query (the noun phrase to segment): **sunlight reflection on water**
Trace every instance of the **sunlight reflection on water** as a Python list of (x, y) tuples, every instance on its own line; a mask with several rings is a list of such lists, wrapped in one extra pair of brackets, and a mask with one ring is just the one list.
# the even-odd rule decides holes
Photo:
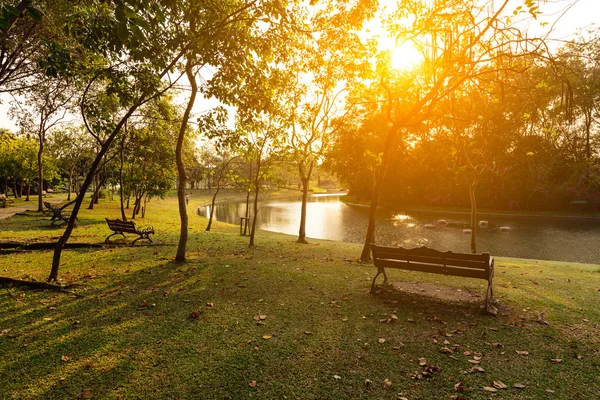
[[(486, 251), (497, 256), (502, 256), (596, 263), (600, 262), (600, 220), (589, 219), (536, 218), (482, 215), (480, 219), (489, 220), (489, 228), (477, 228), (478, 252)], [(437, 212), (392, 212), (380, 209), (377, 214), (376, 242), (385, 245), (401, 245), (407, 247), (429, 246), (443, 251), (448, 250), (468, 252), (470, 248), (470, 235), (462, 233), (464, 229), (469, 227), (469, 215)], [(362, 243), (366, 232), (368, 208), (351, 206), (339, 201), (340, 194), (317, 194), (309, 197), (307, 208), (307, 237)], [(258, 227), (262, 229), (294, 235), (298, 234), (301, 204), (299, 199), (286, 201), (282, 200), (259, 202)], [(245, 201), (215, 204), (215, 219), (239, 225), (239, 217), (245, 215)], [(200, 207), (197, 214), (208, 217), (210, 207)], [(511, 232), (500, 232), (499, 226), (511, 226)], [(438, 224), (439, 219), (447, 220), (448, 226), (442, 226)]]

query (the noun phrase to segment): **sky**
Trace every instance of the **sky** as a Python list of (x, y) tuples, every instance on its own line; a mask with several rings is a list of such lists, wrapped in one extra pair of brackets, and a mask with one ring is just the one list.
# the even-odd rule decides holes
[[(555, 21), (559, 16), (563, 15), (554, 26), (553, 32), (551, 36), (553, 40), (552, 47), (558, 47), (561, 41), (572, 39), (577, 31), (581, 29), (589, 28), (597, 21), (600, 14), (600, 0), (579, 0), (569, 9), (562, 15), (565, 10), (565, 5), (573, 2), (569, 0), (539, 0), (540, 4), (540, 9), (545, 13), (541, 20), (550, 22)], [(0, 95), (0, 128), (7, 128), (13, 131), (17, 130), (16, 124), (8, 116), (10, 97), (6, 96)], [(197, 116), (219, 104), (215, 100), (198, 98), (193, 109), (193, 115)], [(524, 2), (514, 0), (514, 6)], [(532, 29), (536, 29), (537, 24), (532, 24)], [(182, 102), (187, 101), (182, 95)], [(499, 3), (502, 0), (495, 0)]]

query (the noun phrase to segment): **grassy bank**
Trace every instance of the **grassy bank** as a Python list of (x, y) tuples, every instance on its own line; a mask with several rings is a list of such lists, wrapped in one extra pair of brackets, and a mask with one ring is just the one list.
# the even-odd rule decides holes
[[(187, 264), (173, 264), (179, 224), (175, 197), (150, 203), (144, 222), (156, 228), (153, 245), (117, 245), (101, 249), (64, 251), (60, 275), (64, 283), (84, 284), (77, 292), (83, 297), (13, 288), (0, 289), (0, 399), (122, 398), (256, 399), (354, 399), (446, 399), (457, 394), (468, 399), (588, 399), (600, 397), (600, 265), (497, 258), (495, 293), (502, 306), (500, 315), (492, 318), (481, 313), (483, 281), (391, 270), (390, 281), (411, 283), (375, 296), (367, 294), (375, 268), (357, 263), (360, 245), (314, 240), (308, 245), (297, 244), (292, 236), (259, 231), (256, 249), (247, 249), (247, 238), (238, 236), (238, 227), (216, 223), (211, 232), (205, 232), (206, 220), (191, 214), (196, 207), (211, 200), (207, 192), (194, 192), (190, 199), (190, 235)], [(0, 275), (23, 279), (46, 279), (53, 253), (47, 251), (0, 254)], [(0, 222), (0, 240), (55, 240), (63, 228), (51, 228), (46, 218), (34, 213)], [(119, 217), (118, 202), (104, 201), (93, 210), (83, 210), (71, 241), (98, 243), (110, 234), (103, 218)], [(493, 393), (482, 390), (499, 380), (509, 387)], [(476, 360), (484, 371), (469, 373)], [(436, 367), (429, 377), (422, 373), (430, 364)], [(463, 381), (464, 393), (458, 393), (454, 386)], [(239, 193), (225, 193), (225, 197), (239, 198)], [(446, 346), (453, 354), (439, 352)], [(512, 388), (517, 383), (525, 385), (522, 389)]]

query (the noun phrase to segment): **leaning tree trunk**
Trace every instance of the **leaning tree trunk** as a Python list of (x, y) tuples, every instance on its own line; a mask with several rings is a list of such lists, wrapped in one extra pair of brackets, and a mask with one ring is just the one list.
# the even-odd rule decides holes
[(185, 261), (186, 257), (186, 250), (188, 234), (188, 218), (185, 198), (186, 184), (186, 175), (185, 166), (183, 162), (183, 143), (188, 122), (195, 100), (198, 89), (193, 71), (193, 63), (191, 58), (188, 58), (186, 65), (186, 74), (192, 88), (191, 95), (181, 123), (176, 149), (176, 159), (179, 182), (177, 190), (178, 196), (178, 204), (181, 223), (180, 228), (180, 236), (175, 261)]
[(85, 194), (95, 174), (98, 167), (113, 141), (125, 122), (140, 105), (136, 105), (131, 107), (120, 122), (117, 125), (111, 134), (106, 140), (97, 154), (78, 194), (72, 211), (64, 233), (57, 242), (54, 251), (52, 266), (48, 281), (56, 281), (58, 278), (58, 273), (60, 265), (60, 260), (63, 248), (69, 239), (75, 226), (77, 216), (84, 199)]
[(219, 192), (220, 188), (220, 181), (218, 181), (216, 190), (214, 194), (212, 199), (210, 211), (208, 224), (206, 230), (206, 231), (210, 231), (212, 224), (214, 212), (214, 208), (216, 200), (216, 198)]
[(478, 182), (478, 178), (475, 178), (470, 186), (469, 195), (470, 193), (471, 211), (471, 253), (475, 254), (477, 252), (476, 247), (477, 218), (477, 214), (476, 197), (475, 193)]
[(44, 211), (43, 202), (43, 158), (44, 144), (44, 140), (43, 135), (40, 139), (38, 153), (37, 157), (38, 165), (38, 170), (39, 174), (38, 177), (39, 181), (38, 196), (38, 212)]
[(370, 258), (371, 244), (375, 242), (376, 213), (379, 202), (379, 198), (381, 190), (386, 174), (390, 160), (390, 156), (399, 128), (397, 125), (393, 125), (387, 135), (381, 164), (378, 172), (375, 178), (375, 182), (368, 218), (368, 226), (365, 241), (360, 259), (363, 262), (369, 262)]
[(300, 243), (307, 243), (306, 238), (306, 228), (307, 206), (308, 192), (311, 173), (312, 173), (313, 164), (311, 162), (308, 172), (307, 176), (304, 176), (302, 168), (300, 168), (302, 187), (303, 191), (302, 193), (301, 216), (299, 234), (297, 242)]

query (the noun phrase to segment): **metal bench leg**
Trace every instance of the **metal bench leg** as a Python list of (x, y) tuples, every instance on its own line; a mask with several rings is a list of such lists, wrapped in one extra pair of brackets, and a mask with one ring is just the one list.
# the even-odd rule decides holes
[(105, 239), (105, 243), (109, 243), (109, 238), (115, 235), (119, 235), (119, 234), (123, 236), (125, 238), (127, 237), (121, 232), (114, 232), (114, 233), (110, 235)]
[(374, 278), (372, 282), (371, 289), (370, 293), (373, 294), (375, 293), (375, 282), (378, 276), (383, 273), (384, 277), (384, 284), (387, 283), (387, 276), (384, 269), (382, 268), (378, 268), (378, 271)]

